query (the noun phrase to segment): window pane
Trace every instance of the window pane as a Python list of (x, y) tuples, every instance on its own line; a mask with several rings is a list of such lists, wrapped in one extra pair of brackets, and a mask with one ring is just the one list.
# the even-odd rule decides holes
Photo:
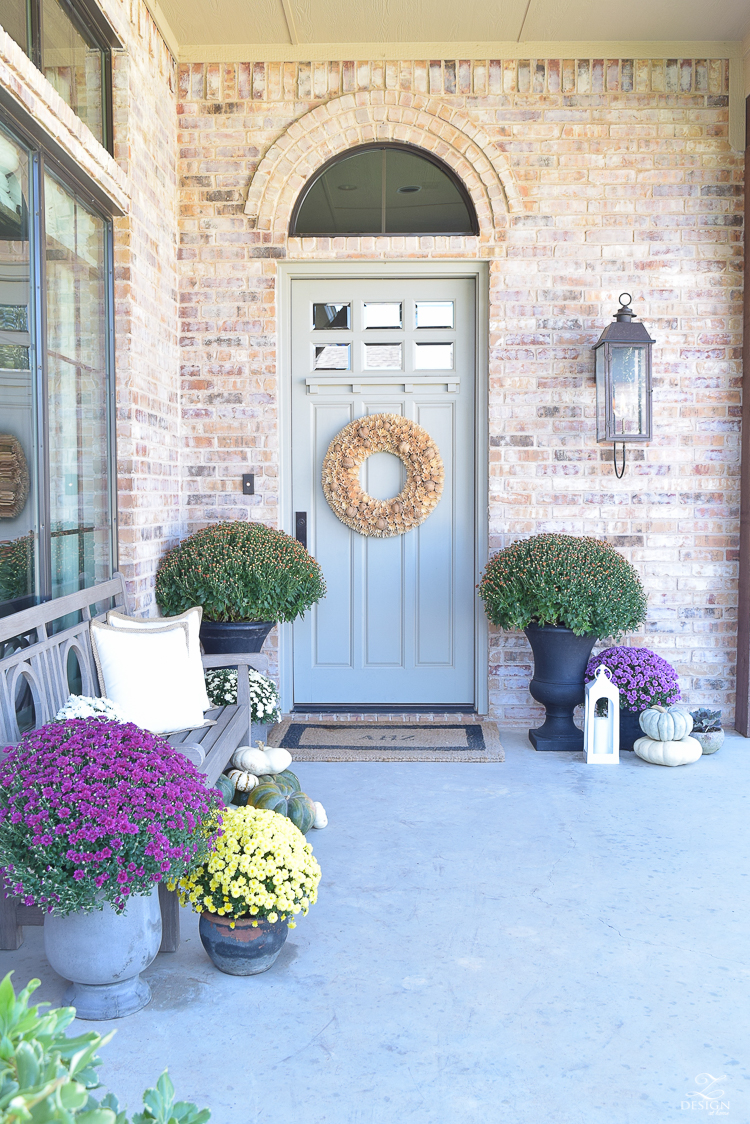
[(31, 606), (37, 598), (37, 508), (35, 492), (35, 413), (33, 336), (30, 265), (31, 259), (28, 215), (30, 210), (29, 155), (8, 133), (0, 129), (0, 616)]
[(444, 343), (416, 344), (415, 353), (415, 370), (453, 370), (453, 342)]
[(385, 192), (386, 232), (391, 233), (472, 233), (472, 221), (464, 199), (453, 181), (441, 168), (421, 156), (397, 149), (386, 149), (386, 181)]
[(392, 303), (378, 302), (376, 303), (365, 303), (363, 309), (363, 328), (368, 329), (374, 328), (381, 329), (394, 328), (398, 329), (402, 327), (402, 307), (400, 303)]
[(350, 344), (337, 344), (335, 345), (324, 345), (315, 347), (315, 356), (314, 369), (319, 370), (331, 369), (336, 370), (348, 370), (350, 366)]
[(402, 370), (402, 346), (399, 342), (395, 344), (365, 344), (365, 369)]
[(452, 301), (434, 302), (417, 301), (415, 307), (415, 327), (419, 329), (426, 328), (430, 329), (441, 328), (453, 329), (454, 325), (454, 305)]
[(313, 303), (313, 330), (319, 330), (350, 329), (350, 304), (335, 304)]
[(613, 346), (611, 350), (612, 404), (614, 434), (633, 436), (640, 436), (646, 432), (645, 403), (646, 399), (647, 352), (645, 346)]
[(42, 66), (44, 74), (63, 99), (88, 127), (97, 139), (103, 143), (102, 63), (102, 51), (95, 45), (82, 26), (74, 23), (66, 8), (57, 0), (42, 0), (42, 23), (43, 27)]
[(375, 149), (340, 160), (321, 175), (307, 195), (297, 216), (295, 231), (296, 235), (315, 234), (378, 233), (382, 231), (382, 149)]
[(52, 549), (52, 595), (57, 596), (90, 586), (111, 576), (111, 558), (108, 431), (106, 224), (49, 175), (45, 176), (49, 409), (50, 502)]
[(0, 24), (21, 48), (25, 53), (29, 54), (27, 15), (27, 7), (26, 0), (3, 0), (0, 16)]

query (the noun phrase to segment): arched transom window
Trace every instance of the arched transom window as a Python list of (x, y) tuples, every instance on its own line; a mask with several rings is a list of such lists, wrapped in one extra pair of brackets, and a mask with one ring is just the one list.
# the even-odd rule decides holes
[(478, 232), (476, 215), (471, 201), (462, 183), (448, 167), (429, 153), (409, 145), (389, 144), (358, 146), (336, 157), (321, 168), (304, 188), (296, 204), (291, 220), (290, 233), (297, 236), (474, 234)]

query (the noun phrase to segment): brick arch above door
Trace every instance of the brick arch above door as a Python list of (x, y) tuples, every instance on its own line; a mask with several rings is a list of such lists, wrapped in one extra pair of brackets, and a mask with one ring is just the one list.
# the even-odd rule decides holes
[(453, 169), (464, 184), (476, 209), (480, 241), (492, 242), (507, 225), (508, 214), (525, 212), (524, 202), (506, 156), (486, 134), (464, 114), (437, 99), (406, 93), (374, 91), (335, 98), (294, 121), (270, 148), (255, 171), (248, 192), (244, 213), (254, 219), (256, 230), (270, 232), (282, 242), (286, 237), (292, 210), (298, 194), (314, 172), (333, 157), (357, 145), (391, 141), (409, 143), (432, 153)]

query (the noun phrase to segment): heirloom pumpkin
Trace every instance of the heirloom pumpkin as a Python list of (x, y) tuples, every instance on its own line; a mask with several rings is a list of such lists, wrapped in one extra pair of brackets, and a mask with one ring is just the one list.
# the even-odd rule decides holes
[(678, 706), (663, 707), (658, 705), (646, 709), (639, 715), (639, 721), (641, 728), (647, 736), (656, 741), (680, 741), (691, 733), (693, 726), (693, 719), (691, 714), (683, 708)]
[(292, 761), (292, 756), (287, 750), (279, 748), (266, 749), (259, 747), (240, 746), (235, 752), (232, 758), (232, 765), (239, 769), (261, 776), (280, 773), (286, 770)]
[(235, 792), (235, 783), (230, 777), (225, 774), (221, 774), (217, 780), (215, 788), (219, 790), (222, 796), (225, 807), (231, 802)]
[(650, 763), (667, 766), (676, 766), (696, 762), (702, 755), (702, 748), (700, 744), (695, 738), (688, 736), (680, 740), (660, 741), (647, 736), (639, 739), (634, 743), (634, 752), (642, 759)]
[(267, 782), (259, 785), (249, 794), (247, 803), (254, 807), (273, 811), (290, 819), (295, 826), (305, 835), (311, 828), (315, 818), (315, 807), (310, 798), (304, 792), (294, 791), (289, 793), (283, 792), (274, 782)]
[(238, 769), (231, 769), (227, 777), (233, 782), (236, 793), (245, 793), (250, 791), (256, 787), (259, 783), (259, 778), (252, 773)]

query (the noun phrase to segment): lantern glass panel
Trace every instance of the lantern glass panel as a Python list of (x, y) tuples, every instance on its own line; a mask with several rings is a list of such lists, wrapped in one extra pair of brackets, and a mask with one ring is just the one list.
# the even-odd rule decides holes
[(611, 438), (623, 436), (635, 437), (647, 435), (647, 418), (646, 413), (647, 391), (647, 350), (645, 346), (615, 345), (611, 349), (610, 368), (611, 372), (612, 418)]
[(601, 346), (596, 349), (596, 404), (597, 426), (597, 441), (603, 441), (607, 439), (606, 424), (606, 408), (607, 400), (605, 347)]

